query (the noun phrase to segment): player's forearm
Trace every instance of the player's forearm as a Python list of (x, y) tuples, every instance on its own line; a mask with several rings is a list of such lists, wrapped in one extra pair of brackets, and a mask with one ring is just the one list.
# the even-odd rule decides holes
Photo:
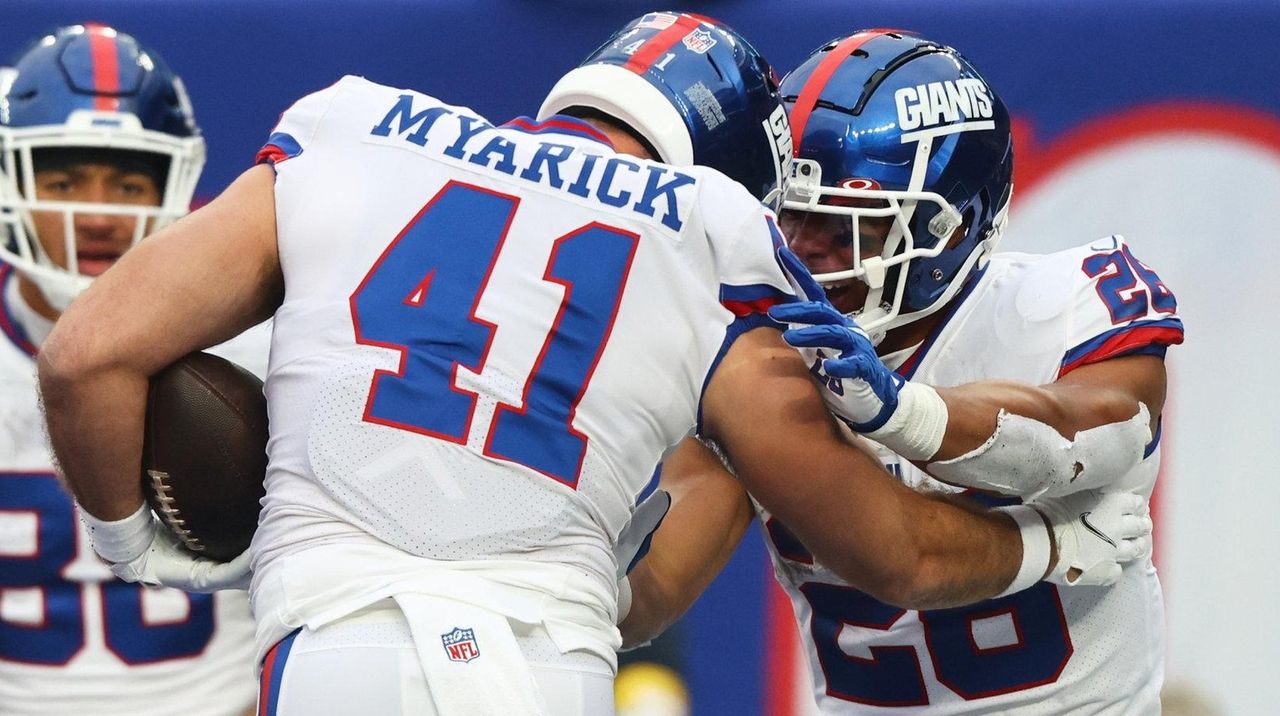
[(621, 626), (627, 644), (642, 643), (661, 633), (687, 610), (721, 570), (735, 550), (752, 519), (752, 510), (745, 492), (710, 448), (693, 438), (687, 438), (663, 465), (661, 487), (672, 495), (672, 505), (661, 525), (653, 534), (649, 552), (632, 573), (633, 609)]
[(118, 520), (136, 512), (143, 501), (138, 472), (141, 463), (142, 437), (147, 379), (145, 375), (122, 369), (94, 369), (75, 357), (74, 349), (56, 339), (56, 330), (41, 352), (38, 363), (41, 391), (49, 437), (60, 469), (77, 500), (89, 513), (103, 520)]
[(1015, 578), (1022, 562), (1022, 539), (1014, 521), (1003, 513), (979, 510), (956, 498), (922, 495), (911, 507), (917, 513), (919, 527), (911, 533), (914, 538), (914, 560), (901, 566), (891, 587), (896, 591), (885, 600), (904, 608), (923, 609), (948, 608), (991, 598), (1003, 592)]
[(1030, 499), (1115, 486), (1142, 461), (1145, 447), (1151, 439), (1151, 419), (1146, 404), (1129, 391), (1106, 385), (1063, 385), (1038, 386), (1001, 381), (987, 381), (936, 391), (926, 386), (910, 386), (912, 396), (923, 395), (934, 404), (929, 413), (937, 417), (939, 403), (945, 399), (947, 441), (928, 461), (917, 458), (915, 463), (935, 478), (954, 485), (1019, 496)]
[(663, 590), (659, 581), (655, 580), (649, 566), (643, 560), (628, 576), (632, 592), (631, 605), (626, 617), (618, 626), (622, 636), (624, 649), (631, 649), (645, 644), (663, 633), (684, 612), (674, 607), (675, 600)]
[[(850, 489), (875, 507), (846, 513), (834, 519), (780, 518), (813, 554), (815, 559), (853, 586), (888, 604), (915, 609), (946, 608), (995, 597), (1011, 584), (1022, 563), (1021, 534), (1011, 519), (999, 513), (976, 510), (951, 498), (918, 494), (903, 485), (865, 475), (847, 474)], [(814, 505), (812, 514), (821, 515), (822, 506)], [(836, 504), (845, 498), (833, 494), (831, 501)]]
[(1120, 391), (1086, 390), (995, 380), (971, 383), (951, 388), (935, 388), (947, 406), (948, 420), (941, 447), (929, 462), (953, 459), (979, 448), (991, 438), (996, 429), (998, 415), (1003, 411), (1035, 420), (1048, 426), (1066, 439), (1072, 439), (1079, 431), (1128, 419), (1138, 413), (1138, 400)]

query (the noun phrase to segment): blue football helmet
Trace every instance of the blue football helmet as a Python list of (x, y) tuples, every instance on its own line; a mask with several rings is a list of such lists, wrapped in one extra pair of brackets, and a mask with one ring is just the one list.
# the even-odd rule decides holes
[[(783, 210), (851, 217), (852, 266), (814, 276), (829, 287), (857, 278), (869, 286), (865, 304), (854, 313), (860, 325), (874, 336), (933, 313), (948, 302), (992, 253), (1005, 227), (1012, 188), (1012, 140), (1008, 110), (975, 68), (952, 48), (895, 30), (866, 30), (826, 43), (783, 80), (781, 91), (790, 113), (797, 159)], [(880, 223), (884, 248), (863, 245), (859, 222)]]
[(657, 154), (656, 159), (679, 167), (696, 164), (712, 167), (742, 184), (758, 198), (775, 209), (790, 173), (791, 134), (778, 92), (777, 76), (765, 59), (741, 36), (723, 24), (703, 16), (678, 12), (653, 12), (631, 21), (555, 85), (539, 110), (539, 120), (574, 107), (596, 110), (619, 120), (639, 134)]
[[(0, 258), (31, 278), (54, 307), (62, 311), (92, 280), (76, 269), (75, 213), (135, 216), (134, 241), (187, 213), (205, 158), (205, 147), (182, 82), (157, 55), (140, 45), (133, 37), (102, 25), (76, 25), (61, 28), (37, 40), (11, 66), (0, 71), (0, 221), (6, 229), (0, 240)], [(159, 207), (83, 202), (53, 202), (36, 200), (34, 173), (43, 151), (57, 149), (63, 156), (120, 159), (153, 168), (162, 199)], [(58, 266), (49, 258), (36, 237), (31, 212), (62, 212), (69, 267)]]

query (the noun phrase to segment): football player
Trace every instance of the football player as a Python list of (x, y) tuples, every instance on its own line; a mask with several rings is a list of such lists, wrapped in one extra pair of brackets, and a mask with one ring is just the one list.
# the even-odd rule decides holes
[[(90, 551), (72, 501), (60, 486), (41, 426), (34, 372), (37, 352), (69, 303), (145, 235), (186, 213), (204, 161), (205, 148), (181, 82), (158, 56), (128, 35), (98, 24), (64, 27), (34, 42), (3, 75), (0, 90), (0, 380), (0, 580), (0, 713), (16, 714), (125, 713), (238, 715), (254, 704), (253, 626), (245, 593), (195, 594), (122, 582)], [(266, 345), (261, 337), (256, 344), (228, 347), (226, 355), (259, 369), (265, 367)]]
[[(723, 445), (762, 504), (794, 523), (800, 514), (837, 529), (796, 530), (808, 546), (844, 574), (872, 580), (891, 564), (887, 553), (913, 550), (912, 522), (929, 520), (930, 577), (943, 602), (993, 595), (1010, 585), (1025, 560), (1015, 521), (926, 500), (891, 479), (873, 458), (841, 440), (806, 367), (766, 308), (821, 293), (780, 239), (772, 213), (789, 170), (790, 134), (772, 70), (746, 40), (716, 21), (683, 13), (650, 13), (628, 24), (553, 88), (538, 116), (495, 126), (467, 108), (349, 76), (289, 108), (251, 168), (220, 197), (131, 253), (72, 307), (40, 356), (40, 372), (51, 438), (70, 484), (90, 517), (94, 547), (119, 573), (206, 590), (243, 581), (243, 559), (217, 566), (176, 552), (141, 513), (136, 466), (146, 378), (167, 363), (274, 313), (276, 318), (267, 387), (272, 433), (265, 505), (252, 548), (252, 588), (263, 665), (261, 709), (267, 713), (611, 714), (614, 650), (619, 644), (618, 544), (629, 543), (653, 502), (634, 507), (662, 453), (695, 428)], [(1141, 501), (1123, 500), (1096, 511), (1113, 544), (1098, 560), (1115, 563), (1142, 549)], [(1044, 572), (1053, 560), (1043, 522), (1032, 561)], [(895, 546), (884, 554), (855, 554), (852, 546), (876, 539)], [(198, 258), (155, 278), (155, 267), (194, 250)], [(95, 336), (93, 326), (118, 321), (121, 330)]]
[[(1150, 496), (1160, 463), (1160, 417), (1166, 390), (1165, 351), (1184, 339), (1174, 295), (1119, 235), (1095, 239), (1071, 250), (1045, 255), (992, 253), (1004, 229), (1012, 188), (1012, 145), (1007, 108), (975, 68), (953, 49), (903, 32), (863, 31), (826, 44), (789, 75), (783, 86), (796, 139), (797, 177), (781, 217), (791, 247), (826, 286), (837, 311), (824, 307), (784, 307), (781, 318), (820, 325), (794, 330), (788, 341), (825, 354), (814, 359), (829, 404), (856, 431), (879, 443), (883, 462), (909, 485), (928, 490), (974, 490), (1032, 499), (1088, 489), (1129, 490)], [(808, 647), (818, 703), (831, 713), (1157, 713), (1163, 673), (1163, 612), (1159, 581), (1149, 557), (1127, 564), (1115, 586), (1104, 588), (1047, 584), (961, 610), (902, 612), (849, 588), (836, 574), (783, 549), (786, 520), (772, 520), (765, 508), (776, 572), (790, 595)], [(837, 330), (848, 321), (840, 312), (855, 316), (865, 335)], [(868, 335), (882, 360), (864, 359)]]
[[(975, 68), (953, 49), (904, 32), (862, 31), (824, 45), (781, 83), (795, 138), (796, 170), (780, 218), (789, 245), (824, 284), (831, 303), (790, 304), (770, 311), (775, 318), (811, 326), (789, 330), (785, 339), (805, 350), (828, 405), (856, 432), (875, 440), (882, 463), (909, 486), (927, 492), (966, 492), (988, 504), (1028, 499), (1041, 508), (1062, 495), (1097, 489), (1151, 494), (1159, 463), (1159, 417), (1165, 397), (1164, 351), (1183, 340), (1174, 295), (1117, 235), (1051, 255), (992, 254), (1005, 226), (1012, 188), (1012, 145), (1007, 108)], [(901, 609), (913, 604), (850, 582), (796, 538), (795, 522), (756, 500), (777, 576), (791, 598), (809, 660), (817, 705), (823, 713), (1061, 714), (1066, 713), (1157, 714), (1163, 660), (1161, 591), (1148, 556), (1113, 571), (1119, 582), (1106, 588), (1068, 577), (958, 609)], [(666, 471), (716, 484), (716, 465), (691, 447)], [(674, 575), (669, 550), (639, 576)], [(688, 542), (711, 537), (658, 531), (654, 553), (679, 536)], [(1040, 529), (1021, 505), (1010, 509), (1024, 529)], [(1087, 529), (1096, 517), (1085, 508), (1074, 511)], [(665, 529), (692, 530), (692, 521), (675, 519)]]

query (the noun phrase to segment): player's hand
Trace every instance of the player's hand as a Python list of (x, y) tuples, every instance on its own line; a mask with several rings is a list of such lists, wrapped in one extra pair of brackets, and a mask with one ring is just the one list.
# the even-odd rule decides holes
[(613, 550), (617, 563), (617, 579), (622, 580), (647, 553), (649, 549), (652, 535), (662, 522), (671, 506), (671, 496), (665, 490), (657, 489), (639, 504), (633, 512), (631, 518), (619, 534)]
[(1147, 500), (1139, 495), (1128, 493), (1103, 493), (1096, 491), (1085, 491), (1057, 498), (1045, 498), (1029, 504), (1042, 514), (1050, 524), (1058, 552), (1057, 561), (1045, 580), (1068, 586), (1103, 586), (1115, 583), (1121, 576), (1123, 563), (1147, 558), (1152, 552), (1151, 534), (1152, 527)]
[(152, 519), (152, 542), (138, 557), (126, 562), (108, 563), (112, 572), (122, 580), (152, 586), (167, 586), (190, 592), (212, 592), (225, 589), (247, 589), (251, 576), (248, 550), (229, 562), (223, 563), (200, 557), (183, 547), (179, 539), (158, 520)]
[(828, 389), (821, 391), (829, 408), (859, 433), (871, 433), (885, 425), (899, 406), (899, 393), (906, 381), (884, 365), (880, 360), (869, 337), (856, 323), (825, 300), (777, 305), (769, 310), (770, 318), (794, 326), (783, 333), (784, 341), (795, 347), (813, 348), (833, 354), (835, 358), (822, 358), (818, 366), (820, 380)]

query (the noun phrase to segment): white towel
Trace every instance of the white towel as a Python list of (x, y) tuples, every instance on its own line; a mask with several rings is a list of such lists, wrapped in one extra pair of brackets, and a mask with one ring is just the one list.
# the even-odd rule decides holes
[(401, 593), (394, 597), (408, 622), (433, 702), (440, 716), (543, 716), (547, 710), (539, 689), (520, 650), (507, 618), (489, 609), (443, 597), (423, 594)]

